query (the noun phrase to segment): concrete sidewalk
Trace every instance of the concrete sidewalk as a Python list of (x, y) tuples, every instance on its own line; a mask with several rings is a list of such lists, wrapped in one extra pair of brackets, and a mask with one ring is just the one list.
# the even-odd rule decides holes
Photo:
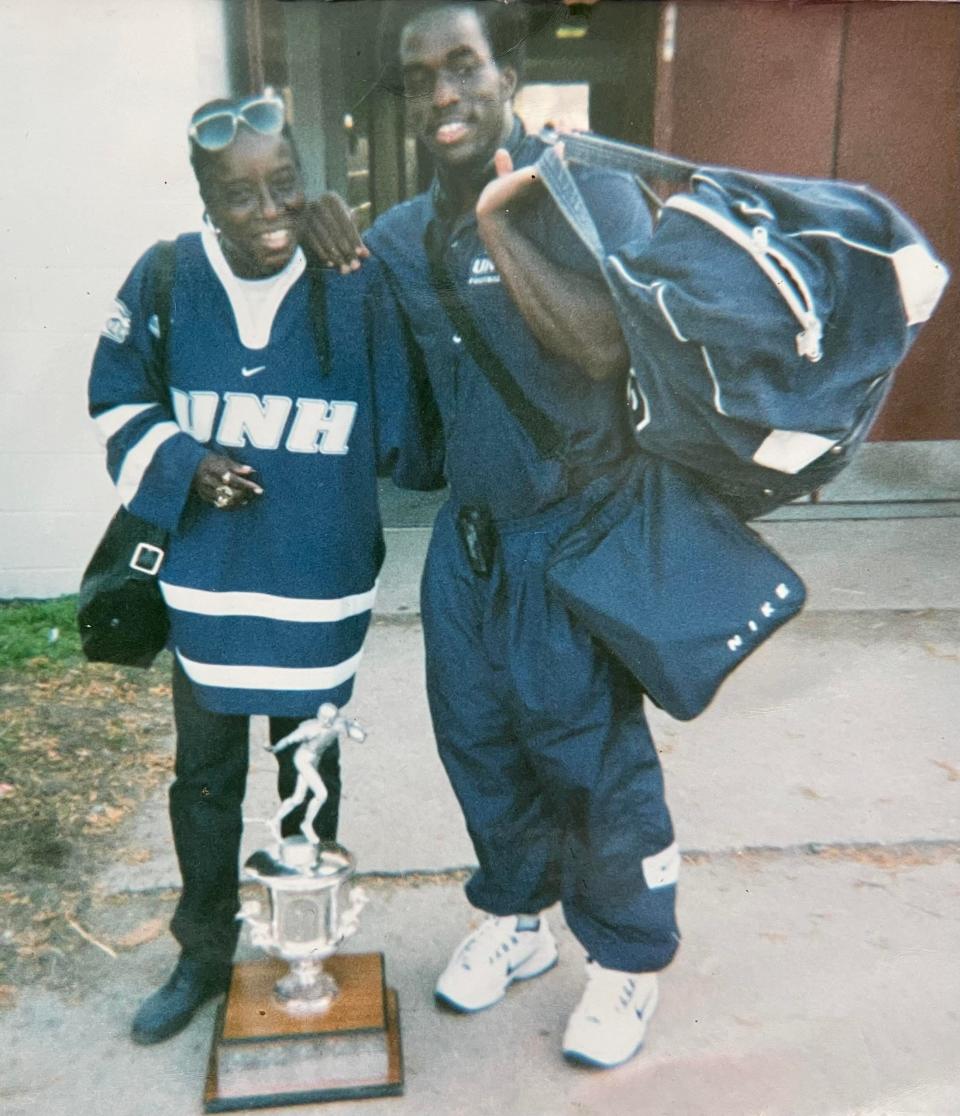
[[(683, 726), (654, 710), (651, 716), (685, 863), (680, 888), (684, 946), (662, 980), (661, 1004), (642, 1055), (618, 1071), (575, 1071), (559, 1057), (559, 1038), (582, 985), (582, 952), (555, 911), (562, 962), (550, 975), (511, 990), (503, 1004), (472, 1018), (443, 1013), (432, 1004), (432, 983), (472, 916), (460, 887), (473, 853), (433, 746), (424, 699), (416, 585), (426, 532), (416, 525), (393, 531), (381, 600), (351, 711), (370, 729), (367, 742), (346, 745), (342, 840), (356, 855), (372, 897), (351, 950), (382, 949), (401, 1002), (407, 1080), (404, 1098), (310, 1106), (289, 1111), (454, 1116), (701, 1116), (949, 1116), (960, 1111), (956, 1055), (960, 1007), (960, 615), (960, 519), (774, 523), (762, 528), (810, 585), (810, 608), (739, 670), (704, 717)], [(165, 978), (176, 952), (165, 936), (112, 960), (93, 948), (82, 955), (88, 991), (74, 1004), (41, 990), (24, 992), (16, 1008), (0, 1016), (6, 1066), (0, 1097), (4, 1114), (188, 1115), (198, 1112), (214, 1011), (211, 1004), (184, 1034), (154, 1049), (137, 1049), (125, 1038), (130, 1016), (143, 994)], [(177, 877), (161, 795), (132, 820), (123, 843), (151, 857), (133, 867), (116, 864), (101, 880), (88, 928), (104, 941), (148, 917), (170, 917)], [(271, 757), (254, 747), (246, 812), (260, 818), (275, 809)], [(262, 843), (265, 831), (251, 823), (246, 846)]]

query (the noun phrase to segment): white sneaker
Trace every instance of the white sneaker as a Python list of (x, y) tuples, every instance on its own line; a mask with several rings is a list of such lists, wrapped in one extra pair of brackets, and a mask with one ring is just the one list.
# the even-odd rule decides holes
[(511, 983), (540, 975), (553, 967), (558, 959), (557, 947), (545, 917), (541, 915), (538, 930), (517, 930), (515, 916), (489, 917), (459, 945), (438, 980), (435, 991), (437, 998), (458, 1011), (473, 1012), (488, 1008), (502, 999)]
[(587, 961), (587, 986), (579, 1004), (571, 1015), (563, 1039), (563, 1053), (571, 1061), (606, 1068), (617, 1066), (631, 1058), (642, 1046), (647, 1025), (656, 1008), (658, 1000), (658, 981), (655, 973), (630, 973), (604, 968), (593, 961)]

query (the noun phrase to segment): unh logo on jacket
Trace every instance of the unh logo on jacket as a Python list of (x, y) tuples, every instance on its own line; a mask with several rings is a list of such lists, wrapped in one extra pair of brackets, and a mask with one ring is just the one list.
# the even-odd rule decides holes
[(293, 399), (280, 395), (257, 396), (251, 393), (227, 392), (223, 394), (221, 411), (219, 393), (211, 391), (187, 392), (174, 388), (172, 394), (174, 413), (179, 426), (203, 445), (214, 438), (220, 446), (242, 448), (247, 446), (268, 450), (279, 449), (282, 443), (288, 452), (345, 455), (349, 449), (348, 442), (357, 411), (357, 403), (349, 401), (330, 401), (308, 398)]
[(486, 254), (475, 256), (471, 263), (468, 284), (472, 286), (500, 283), (501, 279), (494, 263)]

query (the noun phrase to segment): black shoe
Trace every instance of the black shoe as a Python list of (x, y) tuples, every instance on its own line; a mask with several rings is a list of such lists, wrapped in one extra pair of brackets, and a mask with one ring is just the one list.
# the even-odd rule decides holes
[(228, 962), (206, 962), (182, 956), (165, 985), (145, 1000), (137, 1012), (132, 1024), (131, 1035), (134, 1042), (144, 1045), (162, 1041), (178, 1033), (189, 1023), (197, 1009), (209, 999), (225, 991), (228, 987), (232, 965)]

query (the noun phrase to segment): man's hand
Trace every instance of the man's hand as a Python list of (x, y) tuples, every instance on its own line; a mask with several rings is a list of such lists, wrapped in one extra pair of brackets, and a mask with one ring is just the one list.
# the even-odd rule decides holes
[(535, 166), (514, 170), (509, 153), (501, 148), (494, 156), (497, 177), (485, 187), (476, 204), (477, 230), (510, 296), (534, 336), (547, 351), (576, 365), (591, 379), (600, 380), (624, 374), (629, 366), (629, 354), (615, 313), (612, 297), (600, 275), (582, 274), (562, 266), (546, 256), (542, 248), (528, 240), (517, 223), (511, 220), (511, 214), (530, 201), (537, 201), (544, 187)]
[[(511, 209), (532, 198), (542, 187), (538, 171), (534, 165), (514, 170), (510, 153), (502, 148), (495, 153), (494, 164), (497, 176), (481, 192), (476, 205), (476, 216), (480, 224), (506, 218)], [(562, 156), (562, 145), (557, 146)]]
[(195, 472), (192, 484), (193, 489), (200, 498), (210, 505), (223, 510), (232, 510), (243, 506), (251, 500), (263, 494), (264, 489), (251, 478), (255, 471), (251, 466), (241, 464), (223, 455), (208, 453), (200, 462)]
[(369, 257), (369, 251), (363, 244), (350, 210), (345, 201), (335, 192), (326, 192), (314, 201), (308, 203), (303, 220), (303, 238), (305, 245), (323, 262), (330, 267), (337, 267), (343, 275), (360, 268), (362, 260)]

